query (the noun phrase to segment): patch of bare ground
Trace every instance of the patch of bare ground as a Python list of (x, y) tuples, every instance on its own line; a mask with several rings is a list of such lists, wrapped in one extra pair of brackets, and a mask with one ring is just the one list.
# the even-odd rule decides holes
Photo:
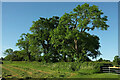
[(13, 77), (20, 77), (19, 74), (18, 74), (15, 72), (5, 67), (0, 65), (0, 67), (6, 70), (11, 72), (12, 73), (17, 75), (10, 75)]
[(40, 72), (44, 73), (51, 74), (51, 72), (49, 72), (38, 70), (30, 68), (29, 69)]
[[(32, 72), (24, 70), (25, 69), (21, 69), (17, 67), (9, 66), (11, 65), (5, 65), (11, 67), (12, 67), (12, 68), (20, 70), (26, 72), (31, 75), (32, 75)], [(29, 69), (31, 70), (43, 73), (50, 74), (52, 73), (50, 72), (49, 72), (38, 70), (30, 68)], [(26, 66), (25, 68), (27, 68)]]
[(17, 67), (9, 66), (11, 65), (6, 65), (6, 66), (16, 69), (21, 71), (26, 72), (30, 75), (32, 75), (32, 72), (24, 70), (25, 69), (21, 69)]
[[(75, 75), (77, 74), (75, 73), (71, 73), (71, 75), (67, 78), (70, 78)], [(68, 73), (67, 71), (66, 73)]]
[[(51, 74), (55, 72), (57, 71), (46, 72), (48, 71), (37, 70), (32, 68), (31, 68), (28, 69), (38, 72), (49, 74)], [(25, 69), (21, 69), (17, 67), (14, 67), (10, 65), (5, 65), (11, 67), (12, 68), (20, 70), (26, 72), (31, 75), (32, 75), (32, 72), (24, 70)], [(70, 76), (67, 78), (70, 78), (75, 75), (77, 74), (74, 73), (70, 73)], [(66, 72), (64, 73), (68, 73), (70, 72)], [(28, 67), (23, 67), (26, 68)]]

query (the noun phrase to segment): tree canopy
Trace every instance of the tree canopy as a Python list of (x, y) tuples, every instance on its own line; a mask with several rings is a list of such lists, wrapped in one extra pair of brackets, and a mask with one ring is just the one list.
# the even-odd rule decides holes
[(100, 55), (99, 46), (100, 48), (99, 37), (90, 34), (86, 31), (93, 30), (96, 28), (103, 30), (107, 30), (108, 26), (109, 27), (106, 23), (107, 19), (107, 16), (103, 16), (103, 14), (102, 10), (99, 10), (97, 6), (93, 5), (94, 6), (88, 6), (90, 5), (86, 3), (81, 6), (79, 5), (75, 8), (74, 8), (72, 12), (68, 13), (66, 13), (60, 18), (58, 27), (51, 32), (51, 43), (54, 44), (54, 47), (58, 47), (61, 46), (61, 49), (59, 50), (66, 58), (66, 55), (71, 57), (71, 55), (73, 59), (78, 58), (77, 60), (81, 60), (86, 59), (85, 57), (89, 56), (93, 58), (95, 58)]
[[(95, 35), (91, 35), (88, 31), (98, 29), (103, 30), (107, 30), (108, 26), (109, 27), (106, 22), (107, 22), (107, 16), (104, 16), (104, 14), (96, 5), (90, 6), (90, 5), (86, 3), (80, 6), (80, 4), (69, 13), (65, 13), (62, 17), (54, 16), (50, 18), (46, 18), (40, 17), (37, 21), (33, 21), (33, 25), (30, 28), (31, 33), (26, 33), (28, 34), (23, 33), (20, 37), (20, 38), (16, 44), (20, 49), (20, 51), (14, 53), (17, 55), (22, 56), (18, 58), (22, 60), (32, 61), (35, 60), (39, 61), (52, 62), (64, 61), (66, 62), (71, 61), (69, 62), (78, 61), (90, 61), (89, 57), (95, 58), (102, 54), (100, 52), (99, 50), (100, 46), (99, 37)], [(23, 56), (20, 55), (25, 55)]]

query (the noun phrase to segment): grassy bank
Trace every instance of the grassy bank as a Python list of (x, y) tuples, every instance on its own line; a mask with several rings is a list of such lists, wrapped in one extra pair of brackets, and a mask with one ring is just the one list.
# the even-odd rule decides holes
[(66, 62), (50, 63), (34, 62), (17, 61), (9, 62), (11, 61), (3, 61), (4, 64), (2, 66), (2, 74), (3, 78), (118, 78), (118, 75), (114, 73), (101, 73), (100, 68), (101, 65), (103, 65), (103, 63), (91, 62), (78, 63), (74, 62)]

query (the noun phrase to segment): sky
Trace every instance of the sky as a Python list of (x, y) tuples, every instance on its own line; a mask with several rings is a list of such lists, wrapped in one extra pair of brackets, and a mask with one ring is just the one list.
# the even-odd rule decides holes
[[(65, 12), (67, 13), (73, 10), (77, 5), (81, 5), (85, 3), (82, 2), (3, 2), (2, 5), (2, 51), (3, 53), (6, 49), (11, 48), (14, 50), (20, 50), (14, 45), (16, 44), (18, 39), (19, 39), (21, 34), (24, 33), (30, 33), (29, 29), (32, 25), (32, 21), (35, 21), (39, 19), (39, 17), (43, 17), (48, 18), (53, 16), (57, 16), (61, 17)], [(100, 46), (100, 51), (102, 54), (101, 56), (96, 59), (98, 59), (102, 57), (104, 59), (108, 59), (112, 61), (114, 58), (114, 56), (118, 55), (118, 3), (116, 2), (86, 2), (89, 3), (91, 5), (97, 5), (99, 9), (101, 9), (104, 13), (104, 15), (108, 16), (108, 20), (107, 24), (110, 26), (107, 31), (104, 31), (96, 29), (93, 31), (88, 32), (95, 35), (96, 35), (100, 38), (100, 42), (101, 48)], [(1, 53), (0, 52), (0, 56), (6, 56)]]

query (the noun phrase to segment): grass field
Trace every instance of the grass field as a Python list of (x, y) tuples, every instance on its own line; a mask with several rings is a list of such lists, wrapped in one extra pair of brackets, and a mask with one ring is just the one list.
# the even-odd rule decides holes
[(55, 67), (59, 64), (55, 63), (49, 63), (45, 64), (47, 63), (33, 62), (29, 62), (17, 61), (11, 62), (7, 61), (3, 61), (4, 64), (1, 66), (0, 64), (0, 67), (2, 67), (2, 77), (5, 78), (118, 78), (119, 76), (118, 74), (112, 73), (97, 73), (93, 74), (89, 73), (89, 71), (88, 70), (72, 71), (67, 69), (67, 67), (63, 67), (63, 69), (60, 68), (60, 70), (58, 66), (57, 68)]

